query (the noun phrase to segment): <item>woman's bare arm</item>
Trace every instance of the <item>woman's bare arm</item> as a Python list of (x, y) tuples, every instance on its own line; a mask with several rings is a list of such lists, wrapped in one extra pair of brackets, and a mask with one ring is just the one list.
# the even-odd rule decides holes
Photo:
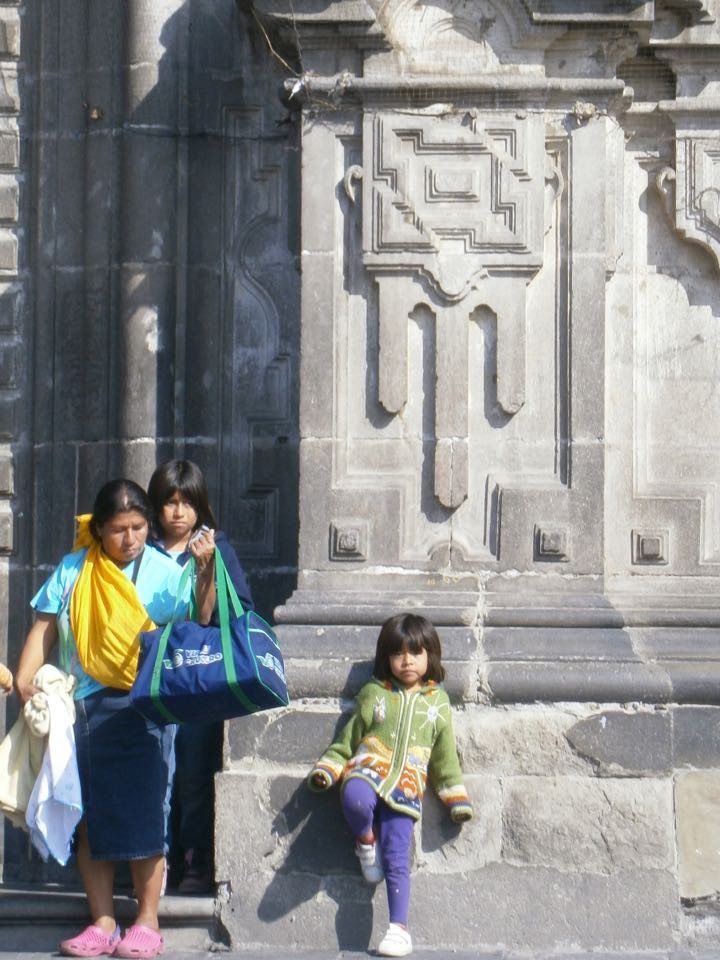
[(57, 639), (58, 634), (56, 614), (39, 613), (29, 632), (20, 655), (15, 680), (15, 688), (23, 704), (29, 700), (36, 691), (32, 682), (35, 675), (40, 668), (46, 661)]

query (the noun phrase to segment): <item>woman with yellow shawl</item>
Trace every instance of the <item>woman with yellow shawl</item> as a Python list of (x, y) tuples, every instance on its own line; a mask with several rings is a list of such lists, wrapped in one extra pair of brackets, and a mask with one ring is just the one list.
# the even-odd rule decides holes
[[(127, 958), (152, 958), (164, 952), (158, 921), (158, 905), (165, 873), (163, 804), (167, 782), (167, 739), (172, 732), (149, 722), (129, 705), (128, 693), (136, 672), (140, 632), (186, 615), (191, 593), (175, 602), (182, 567), (146, 542), (152, 509), (144, 491), (132, 481), (121, 479), (106, 484), (97, 495), (92, 514), (80, 518), (75, 552), (67, 555), (31, 601), (37, 616), (24, 645), (16, 675), (16, 689), (24, 703), (34, 694), (32, 679), (58, 640), (60, 667), (77, 678), (75, 738), (83, 801), (83, 817), (76, 834), (77, 860), (88, 902), (91, 924), (77, 936), (60, 944), (63, 955), (86, 957), (111, 955)], [(199, 538), (191, 547), (196, 563), (195, 595), (200, 623), (208, 623), (215, 602), (213, 538)], [(128, 860), (138, 902), (137, 920), (123, 935), (114, 918), (113, 900), (114, 862)]]

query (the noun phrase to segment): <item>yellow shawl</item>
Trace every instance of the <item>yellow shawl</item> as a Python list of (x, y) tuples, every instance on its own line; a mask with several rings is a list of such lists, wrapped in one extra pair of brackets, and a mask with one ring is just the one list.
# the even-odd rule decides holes
[(139, 651), (139, 632), (156, 628), (140, 600), (134, 585), (116, 564), (108, 558), (90, 532), (89, 525), (91, 514), (76, 517), (78, 527), (74, 550), (88, 546), (88, 551), (73, 589), (70, 608), (70, 622), (82, 668), (94, 679), (106, 686), (123, 690), (129, 690), (135, 678)]

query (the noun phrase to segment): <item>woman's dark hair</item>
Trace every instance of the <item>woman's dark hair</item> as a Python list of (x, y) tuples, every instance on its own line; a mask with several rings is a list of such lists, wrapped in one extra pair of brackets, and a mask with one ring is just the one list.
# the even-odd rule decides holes
[(100, 489), (95, 498), (90, 525), (90, 530), (94, 538), (100, 540), (99, 529), (108, 521), (114, 518), (117, 514), (132, 511), (138, 512), (150, 523), (152, 516), (152, 508), (148, 497), (144, 490), (138, 484), (131, 480), (120, 478), (108, 482)]
[(197, 515), (196, 530), (204, 524), (213, 529), (217, 529), (217, 522), (208, 501), (208, 489), (203, 472), (194, 462), (187, 460), (170, 460), (155, 469), (148, 486), (148, 495), (155, 515), (153, 521), (153, 532), (158, 539), (162, 539), (163, 531), (159, 527), (158, 517), (165, 504), (177, 493), (193, 507)]
[(405, 613), (392, 616), (382, 625), (377, 643), (373, 673), (376, 678), (382, 681), (394, 679), (390, 666), (390, 657), (406, 648), (415, 655), (425, 648), (428, 656), (428, 668), (423, 680), (432, 680), (440, 683), (446, 675), (441, 662), (441, 645), (439, 637), (432, 623), (424, 617), (413, 613)]

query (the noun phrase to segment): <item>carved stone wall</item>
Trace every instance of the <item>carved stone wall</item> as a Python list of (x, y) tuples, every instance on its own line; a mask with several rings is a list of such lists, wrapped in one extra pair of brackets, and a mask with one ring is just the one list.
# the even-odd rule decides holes
[(338, 0), (321, 8), (309, 1), (257, 0), (252, 4), (274, 51), (299, 62), (286, 81), (285, 95), (301, 121), (300, 565), (296, 591), (276, 612), (296, 701), (290, 710), (229, 728), (228, 769), (218, 785), (221, 820), (240, 806), (256, 811), (251, 835), (224, 828), (218, 839), (218, 876), (229, 881), (222, 917), (236, 940), (360, 949), (375, 945), (387, 918), (382, 887), (371, 897), (360, 881), (336, 797), (312, 798), (302, 779), (352, 705), (352, 696), (369, 674), (379, 624), (391, 613), (412, 607), (431, 616), (441, 633), (462, 758), (478, 815), (462, 832), (451, 827), (432, 798), (415, 837), (411, 926), (417, 943), (463, 947), (657, 949), (714, 936), (720, 879), (710, 798), (717, 782), (720, 645), (717, 483), (718, 189), (715, 159), (720, 141), (717, 2), (534, 2), (530, 0)]
[[(379, 624), (398, 608), (423, 610), (439, 627), (462, 760), (477, 816), (460, 831), (430, 795), (414, 840), (411, 926), (416, 945), (464, 948), (658, 950), (717, 941), (720, 870), (716, 824), (720, 657), (718, 450), (720, 3), (716, 0), (141, 0), (0, 4), (0, 357), (0, 553), (6, 550), (0, 654), (13, 661), (28, 625), (32, 590), (70, 544), (73, 516), (108, 476), (126, 472), (144, 483), (158, 459), (185, 453), (205, 467), (221, 522), (250, 571), (261, 609), (275, 612), (294, 699), (291, 708), (228, 724), (224, 772), (217, 778), (216, 908), (234, 944), (360, 950), (375, 945), (386, 923), (384, 892), (363, 886), (336, 796), (312, 797), (303, 780), (369, 675)], [(4, 880), (59, 878), (30, 857), (19, 834), (5, 830)]]

